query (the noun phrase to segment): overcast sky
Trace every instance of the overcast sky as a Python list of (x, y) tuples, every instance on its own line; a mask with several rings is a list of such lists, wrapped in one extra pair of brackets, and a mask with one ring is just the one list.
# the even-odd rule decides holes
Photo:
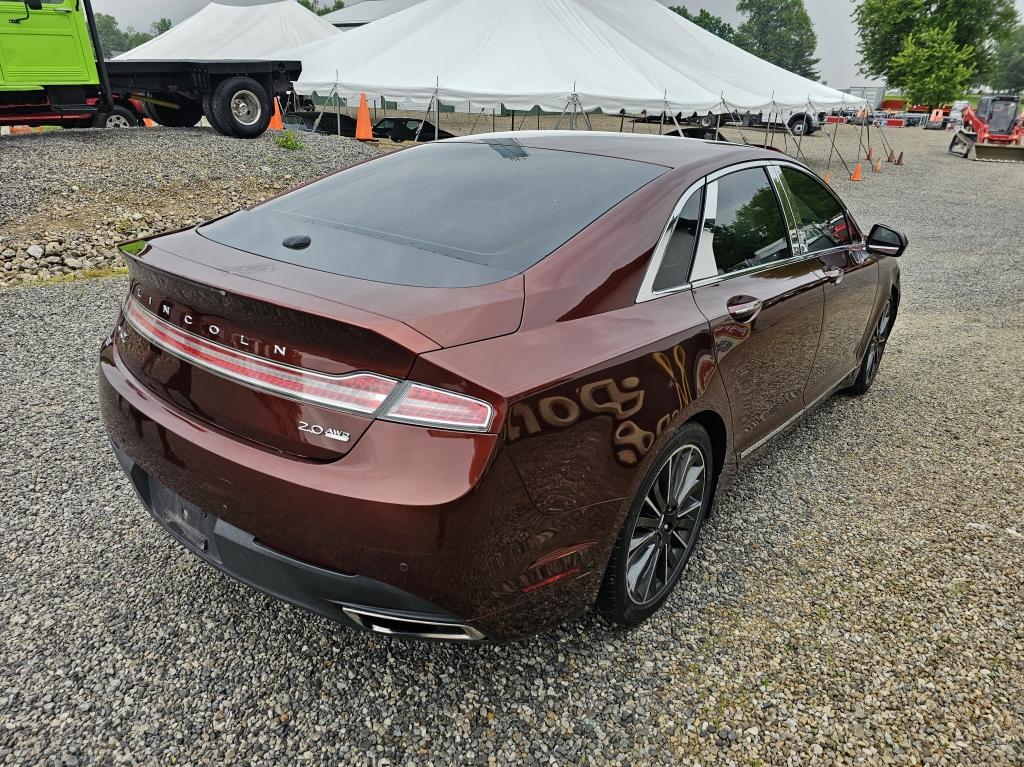
[[(850, 12), (856, 0), (804, 0), (818, 37), (818, 56), (821, 60), (819, 67), (822, 79), (834, 87), (843, 88), (852, 85), (871, 84), (867, 79), (857, 74), (857, 61), (855, 28), (850, 18)], [(205, 5), (208, 0), (92, 0), (96, 11), (114, 15), (122, 26), (132, 26), (139, 30), (147, 30), (152, 22), (160, 17), (169, 17), (175, 24)], [(739, 18), (735, 11), (735, 0), (658, 0), (666, 5), (682, 4), (694, 11), (704, 8), (735, 23)], [(246, 5), (259, 4), (262, 0), (217, 0), (225, 4)], [(1024, 0), (1016, 0), (1018, 6), (1024, 16)]]

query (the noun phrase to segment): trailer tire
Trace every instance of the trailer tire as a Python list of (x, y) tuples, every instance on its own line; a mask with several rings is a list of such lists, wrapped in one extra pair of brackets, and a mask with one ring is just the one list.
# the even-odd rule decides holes
[(218, 134), (232, 138), (235, 136), (228, 129), (220, 124), (212, 106), (212, 95), (205, 95), (202, 97), (203, 113), (210, 125)]
[(161, 105), (147, 102), (143, 102), (143, 111), (148, 118), (165, 127), (195, 127), (203, 116), (202, 106), (198, 102), (190, 100), (176, 100), (178, 108), (168, 107)]
[(813, 129), (810, 118), (805, 115), (797, 115), (792, 117), (789, 123), (789, 128), (792, 134), (796, 136), (807, 135), (812, 134)]
[(115, 104), (111, 110), (100, 111), (95, 117), (91, 126), (98, 128), (122, 128), (137, 127), (140, 123), (138, 116), (131, 110)]
[(219, 123), (230, 130), (230, 134), (240, 138), (255, 138), (263, 134), (269, 125), (273, 112), (270, 98), (263, 86), (250, 77), (236, 76), (224, 80), (217, 85), (210, 99), (213, 114)]

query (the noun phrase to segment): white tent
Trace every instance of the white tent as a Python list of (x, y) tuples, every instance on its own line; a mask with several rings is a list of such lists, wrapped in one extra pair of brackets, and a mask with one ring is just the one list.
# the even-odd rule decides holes
[(733, 110), (804, 109), (823, 110), (864, 101), (774, 66), (716, 37), (653, 0), (428, 0), (332, 39), (301, 47), (303, 72), (294, 89), (302, 95), (334, 93), (351, 100), (364, 91), (369, 98), (385, 98), (406, 107), (424, 107), (434, 98), (459, 110), (500, 107), (527, 111), (537, 105), (548, 111), (575, 109), (680, 111), (684, 113)]
[(337, 36), (337, 29), (293, 0), (280, 1), (254, 6), (234, 6), (211, 2), (196, 13), (164, 33), (119, 56), (115, 60), (261, 59), (276, 58), (279, 51)]
[(424, 0), (364, 0), (357, 3), (348, 3), (345, 7), (324, 15), (323, 19), (340, 28), (351, 28), (361, 26), (380, 19), (399, 11), (404, 10), (423, 1)]

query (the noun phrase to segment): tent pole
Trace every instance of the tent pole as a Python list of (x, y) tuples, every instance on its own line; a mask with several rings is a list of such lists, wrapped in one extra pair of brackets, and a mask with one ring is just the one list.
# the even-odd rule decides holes
[[(558, 130), (562, 125), (562, 118), (565, 117), (565, 114), (569, 107), (569, 102), (565, 100), (565, 104), (562, 108), (562, 114), (558, 116), (558, 120), (555, 124), (555, 130)], [(573, 97), (569, 96), (569, 100)]]
[(496, 132), (496, 122), (495, 111), (492, 107), (492, 132)]
[(481, 108), (480, 114), (477, 115), (471, 128), (470, 135), (474, 134), (478, 122), (480, 117), (484, 114), (485, 108)]
[(421, 132), (430, 113), (433, 106), (434, 98), (433, 95), (425, 111), (424, 115), (418, 127), (414, 137), (414, 143), (418, 143)]
[[(678, 132), (680, 137), (682, 137), (682, 129), (677, 119), (675, 112), (673, 111), (671, 114), (672, 120)], [(666, 111), (668, 111), (669, 107), (668, 103), (666, 98), (664, 106)], [(667, 98), (667, 92), (666, 95)]]
[(438, 140), (439, 136), (440, 110), (440, 103), (435, 91), (435, 113), (436, 119), (434, 129), (434, 141)]
[[(326, 111), (327, 105), (327, 99), (325, 99), (323, 105), (317, 118), (315, 119), (313, 127), (313, 132), (317, 132), (316, 131)], [(334, 87), (332, 85), (331, 95), (327, 98), (331, 98), (337, 86), (337, 82)]]
[(581, 113), (587, 125), (588, 132), (593, 130), (590, 118), (588, 113), (584, 110), (581, 100), (579, 105)]

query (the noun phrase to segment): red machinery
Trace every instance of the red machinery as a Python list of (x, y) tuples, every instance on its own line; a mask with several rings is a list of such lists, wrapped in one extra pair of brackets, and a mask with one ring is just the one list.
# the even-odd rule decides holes
[(973, 149), (977, 160), (1024, 162), (1024, 148), (1021, 144), (1024, 133), (1024, 117), (1020, 116), (1020, 97), (1013, 95), (992, 95), (981, 97), (977, 110), (967, 107), (963, 110), (963, 127), (956, 132), (949, 146), (949, 153), (967, 158)]

